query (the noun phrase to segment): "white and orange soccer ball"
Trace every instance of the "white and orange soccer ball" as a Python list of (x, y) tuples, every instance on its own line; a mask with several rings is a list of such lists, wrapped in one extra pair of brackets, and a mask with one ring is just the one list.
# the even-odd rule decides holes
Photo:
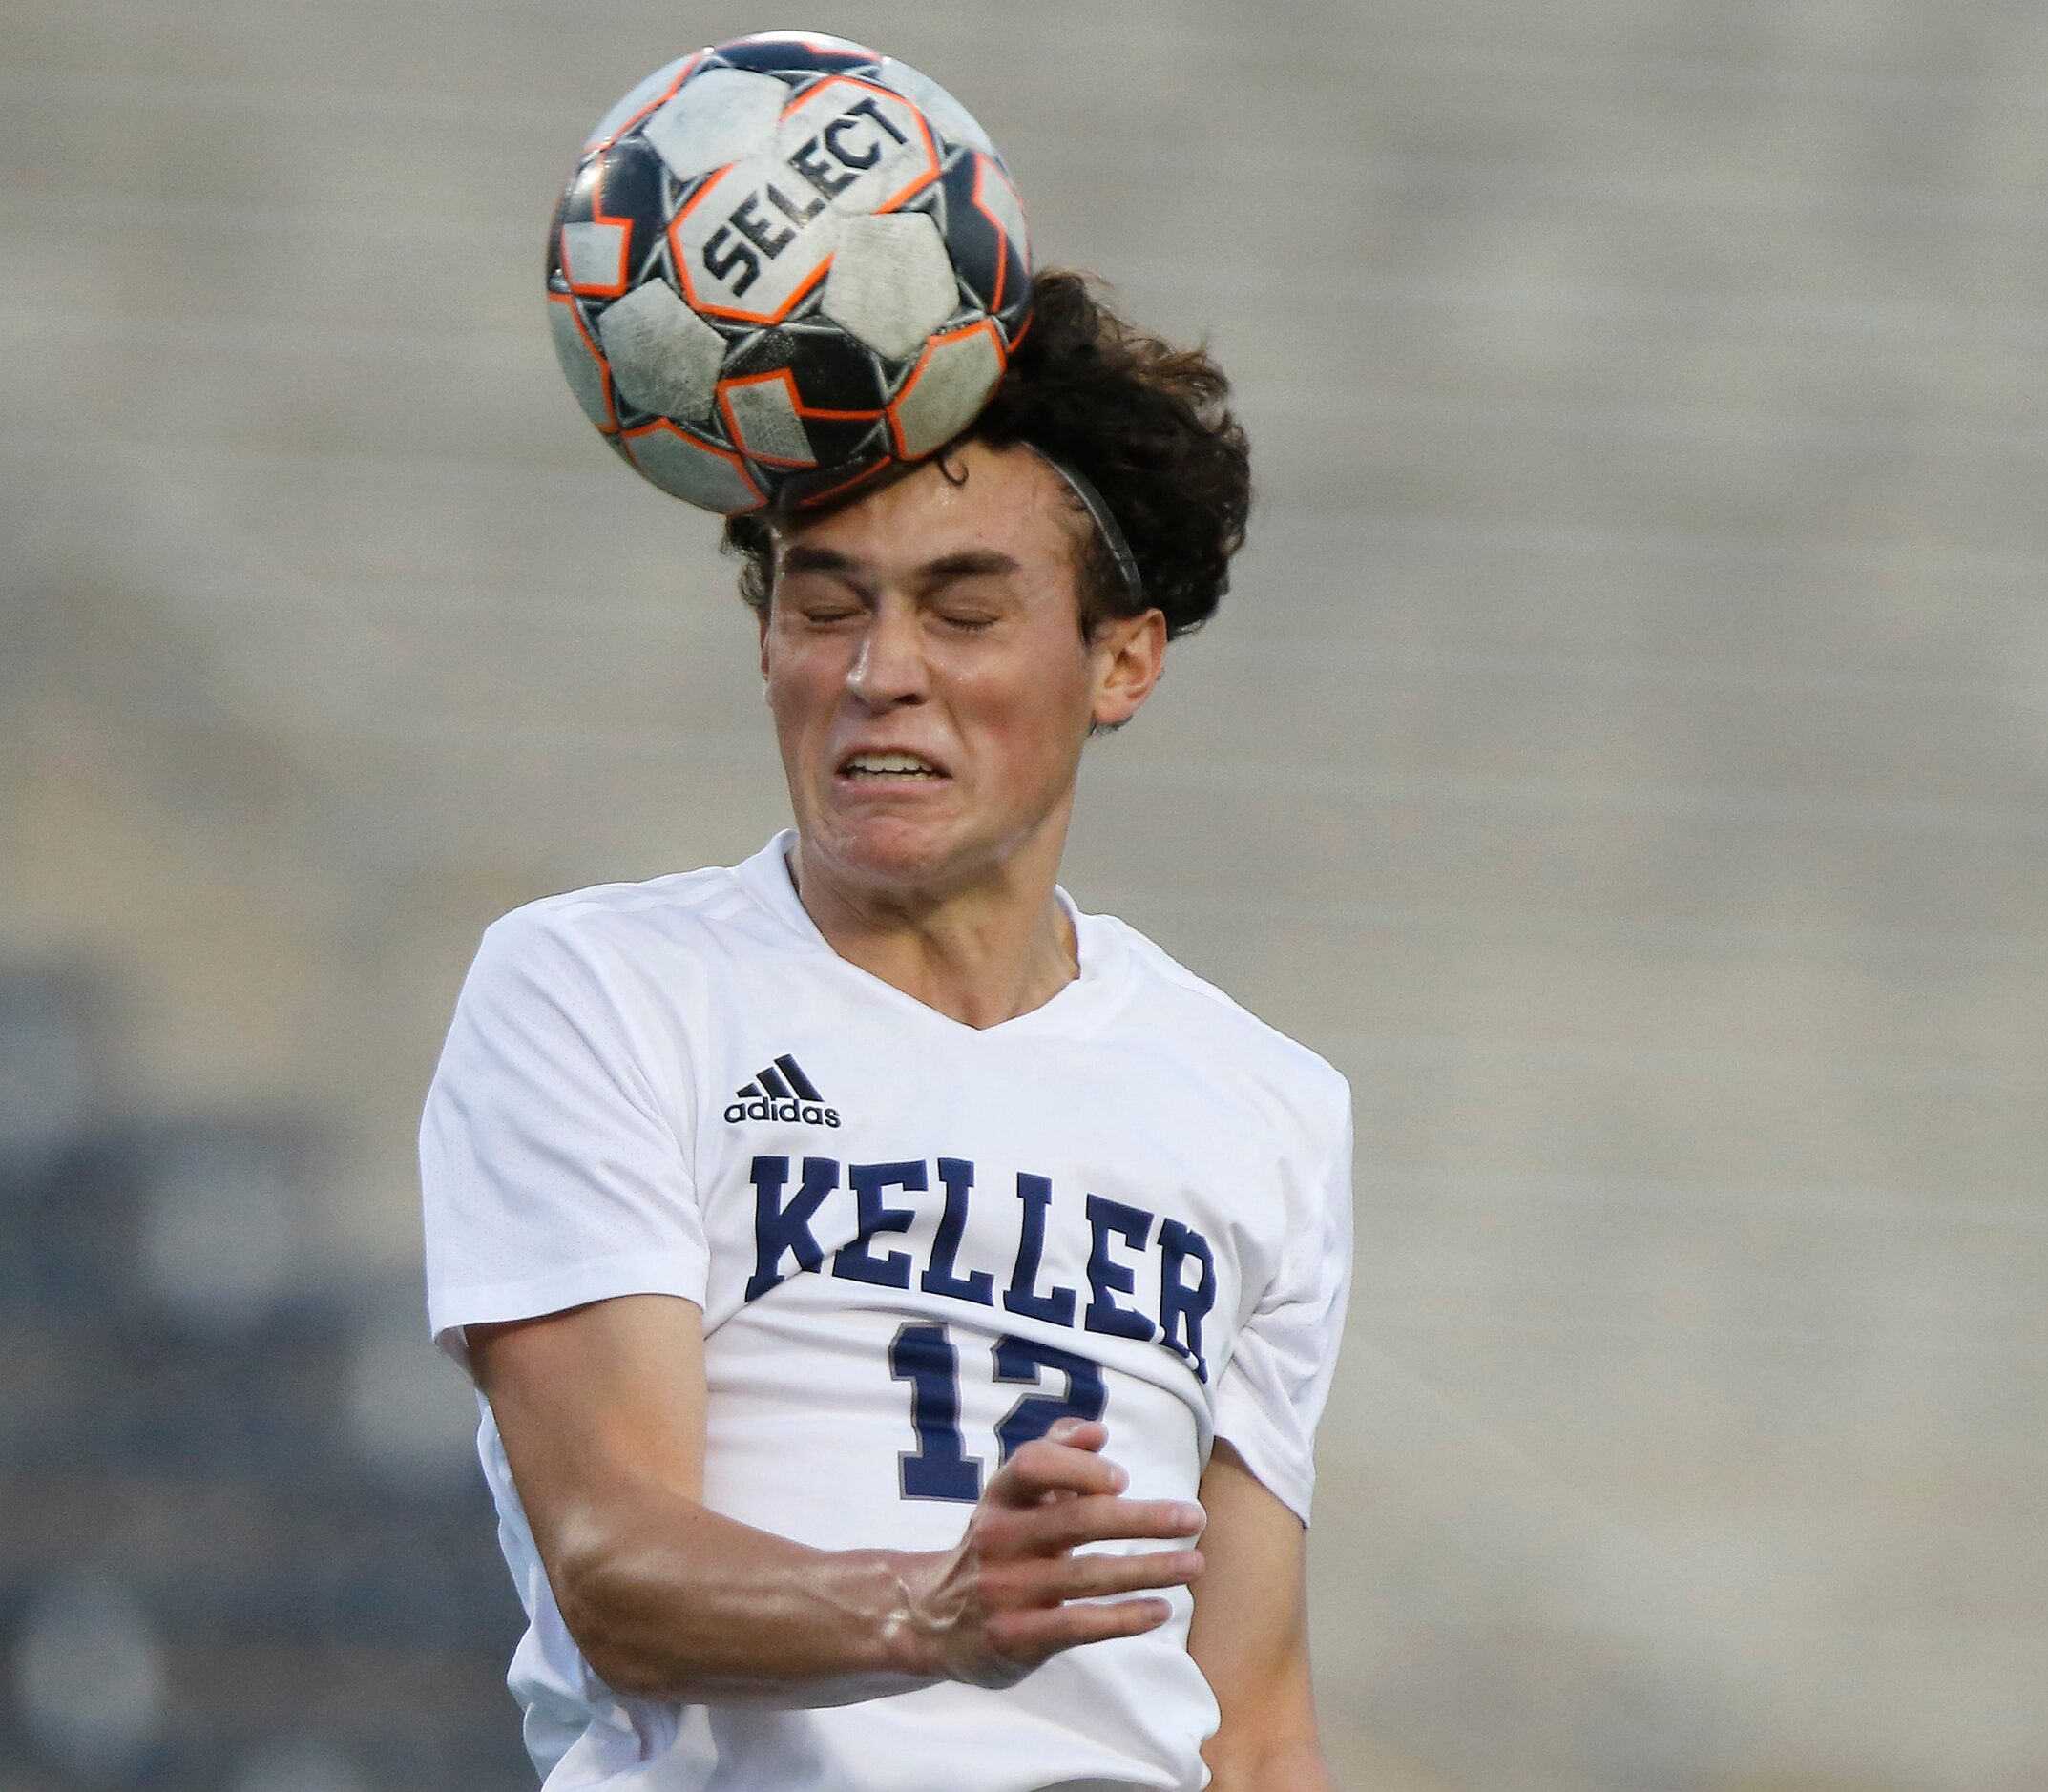
[(550, 313), (560, 364), (590, 420), (637, 470), (663, 490), (719, 513), (825, 502), (898, 463), (927, 458), (969, 426), (988, 402), (1030, 317), (1031, 262), (1024, 211), (994, 145), (968, 112), (935, 83), (900, 62), (837, 37), (776, 31), (709, 48), (667, 65), (636, 86), (596, 127), (557, 208), (547, 256)]

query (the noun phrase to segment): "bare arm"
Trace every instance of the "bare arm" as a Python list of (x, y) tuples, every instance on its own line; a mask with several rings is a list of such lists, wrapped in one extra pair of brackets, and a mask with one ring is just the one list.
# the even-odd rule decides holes
[(1219, 1439), (1200, 1487), (1209, 1522), (1202, 1543), (1207, 1566), (1196, 1594), (1188, 1649), (1219, 1699), (1220, 1726), (1202, 1751), (1212, 1772), (1211, 1792), (1331, 1792), (1332, 1784), (1317, 1740), (1306, 1625), (1305, 1530), (1296, 1515), (1255, 1478), (1232, 1446)]
[(1101, 1425), (1063, 1420), (1048, 1437), (1022, 1447), (992, 1479), (953, 1550), (931, 1552), (815, 1550), (711, 1511), (701, 1504), (705, 1397), (700, 1310), (673, 1297), (634, 1296), (513, 1324), (469, 1327), (467, 1339), (479, 1385), (491, 1403), (524, 1509), (566, 1626), (599, 1677), (624, 1694), (686, 1701), (808, 1706), (846, 1703), (943, 1679), (1008, 1685), (1063, 1648), (1154, 1629), (1169, 1615), (1163, 1598), (1079, 1604), (1105, 1594), (1153, 1592), (1193, 1580), (1202, 1564), (1193, 1549), (1120, 1556), (1075, 1555), (1076, 1545), (1114, 1538), (1182, 1538), (1201, 1531), (1201, 1512), (1181, 1503), (1121, 1499), (1124, 1472), (1099, 1454), (1108, 1433)]

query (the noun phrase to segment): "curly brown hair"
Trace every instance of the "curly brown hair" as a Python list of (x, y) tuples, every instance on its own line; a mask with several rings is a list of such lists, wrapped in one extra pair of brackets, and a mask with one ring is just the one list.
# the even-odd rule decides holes
[[(1212, 615), (1228, 589), (1229, 562), (1243, 541), (1251, 496), (1246, 434), (1228, 406), (1229, 381), (1204, 348), (1181, 349), (1127, 323), (1104, 302), (1085, 275), (1066, 270), (1043, 270), (1034, 276), (1032, 322), (993, 398), (967, 436), (998, 448), (1026, 444), (1064, 460), (1095, 486), (1127, 538), (1143, 585), (1143, 603), (1135, 600), (1099, 531), (1090, 527), (1081, 564), (1080, 619), (1084, 636), (1108, 617), (1139, 614), (1146, 604), (1162, 611), (1170, 638), (1197, 629)], [(766, 615), (772, 590), (776, 512), (758, 512), (727, 519), (722, 547), (741, 559), (740, 594), (758, 615)]]

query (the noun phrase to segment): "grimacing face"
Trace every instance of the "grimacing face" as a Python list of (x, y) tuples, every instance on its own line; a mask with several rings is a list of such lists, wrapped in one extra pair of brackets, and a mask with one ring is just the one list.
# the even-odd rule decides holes
[(1032, 449), (971, 443), (856, 502), (777, 536), (772, 601), (761, 624), (761, 662), (792, 802), (804, 872), (890, 901), (928, 902), (1000, 882), (1022, 863), (1058, 863), (1081, 752), (1092, 726), (1113, 726), (1136, 713), (1159, 677), (1166, 636), (1160, 612), (1107, 621), (1086, 639), (1079, 629), (1078, 549), (1090, 525), (1075, 511), (1063, 482)]

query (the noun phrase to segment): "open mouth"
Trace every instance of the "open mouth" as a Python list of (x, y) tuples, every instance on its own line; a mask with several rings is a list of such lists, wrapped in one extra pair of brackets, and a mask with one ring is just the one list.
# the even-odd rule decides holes
[(853, 754), (841, 763), (838, 776), (865, 782), (905, 784), (944, 781), (948, 774), (917, 754), (899, 751), (872, 751)]

